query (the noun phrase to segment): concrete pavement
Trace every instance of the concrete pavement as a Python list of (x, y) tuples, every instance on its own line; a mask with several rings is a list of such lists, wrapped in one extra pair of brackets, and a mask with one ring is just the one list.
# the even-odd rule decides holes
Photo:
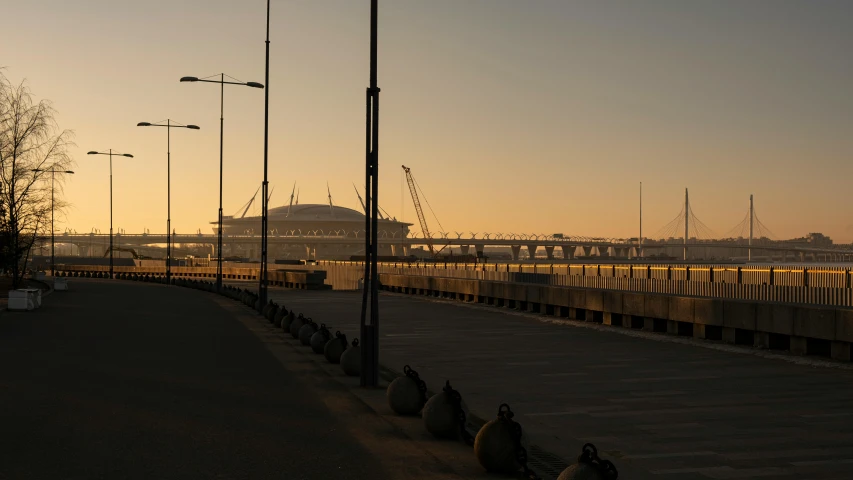
[[(640, 332), (596, 326), (498, 308), (408, 296), (383, 294), (380, 301), (381, 362), (400, 370), (407, 363), (417, 370), (432, 390), (438, 390), (448, 378), (476, 415), (492, 419), (500, 403), (509, 402), (538, 452), (558, 470), (562, 462), (547, 455), (549, 451), (569, 462), (576, 457), (583, 442), (592, 441), (618, 466), (621, 479), (731, 479), (736, 478), (849, 480), (853, 467), (853, 372), (848, 364), (762, 353), (744, 348), (699, 342)], [(348, 335), (356, 337), (361, 294), (273, 289), (270, 294), (276, 301)]]
[[(43, 308), (30, 312), (5, 312), (0, 323), (0, 478), (16, 479), (169, 478), (265, 478), (308, 479), (459, 478), (445, 465), (401, 435), (393, 426), (379, 422), (371, 410), (344, 388), (295, 362), (287, 366), (244, 324), (246, 320), (220, 297), (200, 291), (162, 285), (101, 280), (73, 279), (71, 292), (56, 292), (45, 300)], [(401, 474), (401, 462), (408, 466)]]

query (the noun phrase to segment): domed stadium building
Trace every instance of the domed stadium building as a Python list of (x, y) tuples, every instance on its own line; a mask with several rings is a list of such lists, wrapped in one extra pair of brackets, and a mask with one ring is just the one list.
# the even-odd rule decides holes
[[(269, 259), (290, 259), (343, 260), (355, 255), (364, 255), (365, 217), (363, 212), (335, 205), (311, 204), (297, 204), (272, 208), (268, 210)], [(243, 217), (223, 216), (223, 254), (257, 259), (261, 232), (261, 216)], [(400, 239), (408, 236), (411, 224), (383, 217), (378, 220), (378, 234), (381, 239)], [(393, 240), (386, 243), (380, 242), (378, 255), (400, 255), (399, 249), (392, 248)], [(274, 237), (291, 237), (287, 242), (276, 242)], [(211, 227), (216, 234), (216, 221)]]

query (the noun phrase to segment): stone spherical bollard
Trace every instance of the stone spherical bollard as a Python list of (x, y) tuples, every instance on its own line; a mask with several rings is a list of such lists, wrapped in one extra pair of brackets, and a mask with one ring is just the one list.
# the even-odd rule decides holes
[(299, 332), (301, 328), (306, 322), (305, 316), (304, 318), (302, 314), (298, 314), (300, 315), (292, 321), (289, 326), (289, 331), (291, 335), (294, 339), (299, 339)]
[(396, 378), (388, 387), (386, 394), (389, 405), (394, 412), (400, 415), (417, 415), (422, 409), (425, 403), (426, 386), (415, 371), (407, 365), (404, 368), (405, 376)]
[[(465, 421), (465, 408), (460, 394), (450, 386), (449, 380), (441, 392), (431, 397), (424, 406), (422, 416), (426, 430), (436, 437), (444, 439), (458, 439), (462, 433), (462, 429)], [(466, 441), (472, 441), (473, 437), (465, 430)]]
[(295, 319), (296, 317), (292, 310), (291, 310), (287, 312), (287, 314), (283, 317), (282, 322), (282, 328), (285, 332), (289, 332), (290, 326)]
[(559, 476), (557, 480), (616, 480), (618, 477), (618, 473), (614, 465), (609, 461), (599, 459), (596, 447), (590, 443), (583, 445), (582, 454), (578, 458), (577, 463), (566, 468)]
[(348, 343), (347, 342), (346, 336), (339, 331), (337, 331), (334, 338), (331, 338), (324, 346), (323, 353), (329, 363), (335, 364), (340, 363), (342, 355), (347, 348)]
[(345, 350), (340, 357), (340, 364), (345, 374), (349, 376), (359, 376), (361, 373), (361, 356), (358, 338), (357, 338), (352, 341), (352, 347)]
[(485, 424), (476, 435), (474, 446), (475, 454), (480, 464), (490, 473), (515, 474), (523, 467), (518, 461), (516, 455), (521, 445), (521, 429), (519, 424), (512, 420), (513, 414), (507, 404), (502, 404), (499, 409), (498, 417)]
[(308, 319), (298, 331), (298, 337), (302, 345), (309, 346), (311, 338), (318, 329), (318, 325), (309, 319)]
[(285, 306), (282, 306), (278, 308), (273, 319), (273, 324), (278, 328), (283, 328), (283, 321), (287, 314), (288, 313)]
[(255, 298), (255, 299), (252, 306), (255, 311), (260, 312), (261, 310), (260, 300), (259, 298)]
[(267, 312), (266, 317), (269, 321), (269, 322), (274, 324), (275, 323), (275, 319), (277, 315), (279, 310), (279, 306), (277, 304), (273, 303), (269, 308)]
[(310, 337), (309, 343), (314, 353), (319, 354), (323, 354), (326, 343), (331, 340), (331, 334), (325, 324), (321, 324), (320, 328)]
[(557, 480), (605, 480), (605, 478), (598, 469), (588, 464), (582, 463), (574, 464), (566, 468), (559, 476)]

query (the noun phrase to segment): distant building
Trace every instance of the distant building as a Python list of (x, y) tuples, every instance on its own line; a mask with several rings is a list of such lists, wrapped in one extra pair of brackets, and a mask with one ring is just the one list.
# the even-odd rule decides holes
[[(268, 209), (268, 235), (306, 236), (305, 245), (285, 246), (270, 245), (269, 258), (326, 259), (348, 259), (351, 255), (364, 255), (365, 216), (363, 212), (344, 207), (319, 204), (299, 204)], [(237, 255), (251, 258), (258, 258), (258, 250), (257, 240), (242, 243), (237, 239), (227, 239), (228, 236), (261, 236), (261, 216), (244, 217), (223, 216), (223, 230), (230, 255)], [(404, 238), (408, 236), (410, 223), (400, 222), (395, 219), (382, 218), (378, 222), (378, 235), (382, 238)], [(344, 239), (351, 239), (352, 243), (311, 243), (311, 237), (338, 237)], [(387, 255), (402, 254), (396, 248), (380, 244), (379, 255)], [(213, 233), (216, 233), (216, 222), (211, 222)]]

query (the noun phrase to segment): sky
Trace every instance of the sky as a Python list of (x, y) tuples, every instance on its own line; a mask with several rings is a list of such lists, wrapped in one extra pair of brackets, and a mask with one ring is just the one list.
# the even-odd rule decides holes
[[(444, 229), (450, 232), (558, 233), (608, 237), (636, 237), (639, 227), (639, 182), (643, 183), (643, 234), (651, 237), (679, 213), (688, 187), (693, 213), (718, 236), (727, 233), (745, 217), (752, 193), (758, 218), (781, 240), (820, 231), (838, 242), (853, 242), (853, 204), (850, 200), (853, 171), (853, 2), (842, 0), (791, 1), (785, 0), (380, 0), (378, 82), (380, 89), (380, 206), (399, 219), (418, 223), (400, 165), (408, 165)], [(241, 80), (264, 82), (265, 0), (43, 0), (36, 2), (6, 2), (0, 54), (0, 65), (11, 82), (27, 81), (36, 97), (52, 100), (60, 127), (75, 131), (74, 173), (63, 190), (71, 205), (56, 230), (109, 231), (109, 157), (85, 155), (87, 151), (113, 149), (136, 158), (113, 158), (114, 227), (130, 233), (165, 231), (167, 187), (166, 129), (136, 127), (137, 122), (167, 120), (199, 125), (200, 131), (173, 129), (171, 143), (172, 227), (179, 233), (210, 232), (217, 215), (219, 187), (219, 85), (179, 82), (180, 77), (226, 74)], [(369, 0), (272, 0), (271, 38), (269, 174), (273, 207), (287, 204), (294, 181), (300, 191), (300, 203), (327, 203), (327, 181), (335, 204), (359, 209), (353, 183), (364, 189), (365, 90), (369, 80)], [(264, 91), (227, 85), (224, 100), (224, 215), (233, 215), (253, 196), (263, 178)], [(440, 230), (427, 209), (431, 230)]]

